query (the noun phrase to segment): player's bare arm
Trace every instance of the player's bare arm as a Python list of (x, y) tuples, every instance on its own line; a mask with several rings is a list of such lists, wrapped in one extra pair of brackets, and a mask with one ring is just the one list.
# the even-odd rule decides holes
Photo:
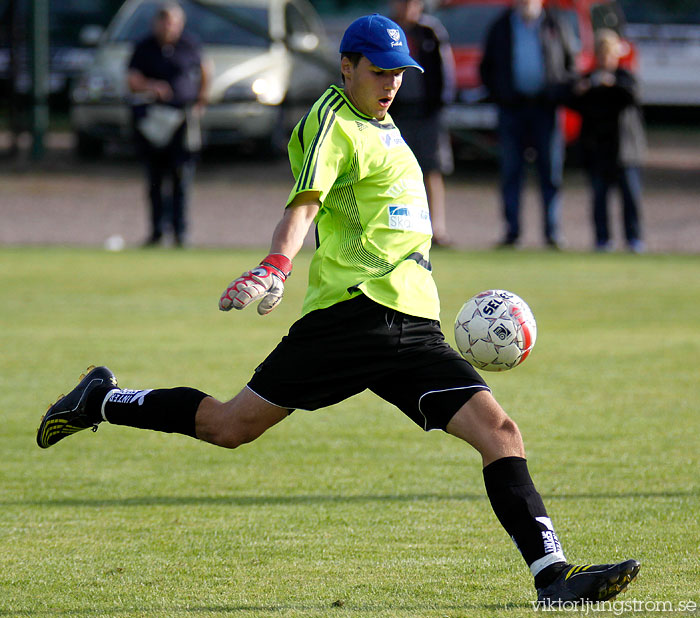
[(281, 254), (286, 256), (292, 261), (303, 245), (304, 240), (320, 206), (319, 192), (304, 192), (297, 195), (286, 209), (273, 234), (270, 252), (272, 254)]
[(219, 309), (226, 312), (232, 308), (241, 309), (260, 299), (257, 310), (260, 315), (265, 315), (277, 306), (281, 300), (284, 292), (284, 283), (292, 270), (292, 260), (301, 248), (311, 224), (319, 209), (319, 192), (303, 192), (295, 197), (285, 211), (273, 234), (270, 253), (256, 268), (245, 272), (231, 283), (224, 292), (219, 301)]

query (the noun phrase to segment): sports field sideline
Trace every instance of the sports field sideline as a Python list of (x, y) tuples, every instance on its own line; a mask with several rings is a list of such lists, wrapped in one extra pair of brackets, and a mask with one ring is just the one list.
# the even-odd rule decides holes
[[(101, 246), (112, 236), (119, 236), (131, 247), (140, 245), (147, 233), (146, 199), (141, 167), (130, 152), (117, 151), (99, 160), (81, 161), (74, 156), (70, 134), (52, 134), (45, 159), (37, 164), (26, 159), (8, 160), (0, 169), (0, 181), (3, 191), (0, 203), (0, 246), (42, 245)], [(212, 152), (198, 166), (191, 207), (191, 242), (194, 247), (266, 247), (290, 189), (292, 177), (285, 157), (272, 161), (228, 152)], [(696, 201), (700, 188), (700, 132), (690, 126), (682, 129), (655, 129), (649, 131), (649, 151), (644, 179), (643, 220), (648, 249), (654, 253), (700, 253), (700, 220)], [(503, 235), (498, 194), (498, 176), (495, 164), (461, 161), (455, 173), (447, 179), (448, 223), (458, 249), (478, 250), (491, 248)], [(566, 170), (562, 210), (563, 247), (575, 251), (589, 251), (593, 243), (588, 184), (580, 169), (573, 167)], [(523, 244), (530, 249), (541, 246), (541, 210), (532, 173), (523, 209)], [(611, 216), (615, 241), (621, 241), (621, 217), (615, 201)]]

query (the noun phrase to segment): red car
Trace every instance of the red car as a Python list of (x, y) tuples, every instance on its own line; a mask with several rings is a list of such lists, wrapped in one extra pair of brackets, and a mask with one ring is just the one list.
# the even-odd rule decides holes
[[(482, 56), (482, 47), (492, 22), (508, 7), (512, 5), (511, 0), (444, 0), (435, 13), (448, 30), (455, 60), (457, 89), (456, 102), (446, 110), (446, 122), (459, 148), (478, 155), (494, 155), (498, 149), (494, 134), (497, 124), (497, 107), (487, 100), (488, 93), (481, 83), (479, 68)], [(597, 28), (605, 27), (620, 31), (624, 22), (623, 14), (616, 2), (609, 0), (545, 0), (544, 5), (557, 11), (561, 19), (568, 24), (573, 34), (578, 71), (585, 72), (592, 68), (594, 61), (594, 33)], [(580, 125), (579, 115), (569, 110), (564, 110), (564, 124), (567, 143), (576, 139)], [(623, 66), (634, 69), (635, 53), (630, 45), (628, 53), (622, 61)]]

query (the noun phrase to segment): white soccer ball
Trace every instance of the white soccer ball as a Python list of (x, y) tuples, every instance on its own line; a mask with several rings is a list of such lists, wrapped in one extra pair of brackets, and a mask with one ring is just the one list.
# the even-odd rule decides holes
[(478, 369), (497, 372), (509, 370), (522, 363), (529, 355), (536, 341), (537, 329), (534, 315), (526, 303), (516, 295), (504, 290), (487, 290), (474, 296), (463, 305), (455, 320), (455, 333), (456, 345), (462, 356)]

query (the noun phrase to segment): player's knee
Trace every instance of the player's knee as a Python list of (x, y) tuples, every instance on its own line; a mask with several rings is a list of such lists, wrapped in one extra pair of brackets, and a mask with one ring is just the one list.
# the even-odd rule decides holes
[(494, 401), (493, 405), (487, 407), (484, 414), (478, 418), (482, 424), (482, 429), (487, 437), (487, 442), (490, 446), (494, 446), (511, 450), (522, 451), (524, 450), (522, 437), (519, 429), (515, 421), (511, 419), (505, 411)]
[(505, 440), (511, 444), (519, 445), (522, 446), (523, 438), (517, 425), (514, 420), (509, 417), (506, 417), (501, 424), (499, 431)]
[(522, 436), (517, 425), (511, 418), (504, 414), (495, 424), (493, 434), (493, 438), (490, 445), (491, 449), (495, 448), (497, 452), (508, 453), (522, 457), (525, 457), (525, 451)]
[(518, 440), (518, 441), (522, 439), (520, 431), (516, 423), (509, 417), (506, 414), (499, 422), (497, 426), (497, 432), (511, 441)]

